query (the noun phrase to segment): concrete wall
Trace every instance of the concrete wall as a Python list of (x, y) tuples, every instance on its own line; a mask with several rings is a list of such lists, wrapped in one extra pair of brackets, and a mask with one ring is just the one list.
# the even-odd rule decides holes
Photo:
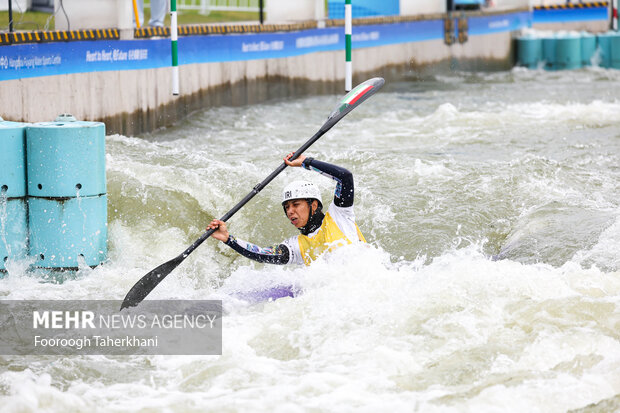
[[(306, 93), (341, 92), (344, 85), (344, 50), (309, 54), (289, 58), (216, 63), (195, 64), (180, 66), (181, 97), (173, 97), (169, 91), (170, 68), (108, 72), (97, 72), (19, 79), (0, 82), (1, 116), (7, 119), (21, 121), (39, 121), (52, 120), (61, 112), (71, 113), (81, 120), (102, 120), (106, 122), (108, 133), (137, 134), (171, 124), (192, 111), (212, 105), (231, 105), (260, 102), (265, 99)], [(417, 42), (353, 50), (353, 58), (355, 82), (369, 76), (380, 75), (391, 68), (397, 68), (400, 73), (409, 70), (433, 70), (439, 67), (451, 68), (455, 66), (483, 68), (512, 68), (511, 33), (506, 33), (470, 37), (468, 43), (447, 46), (440, 40)], [(10, 102), (5, 102), (3, 97), (11, 97)]]
[(265, 2), (266, 22), (271, 23), (280, 23), (289, 21), (319, 20), (325, 18), (325, 5), (324, 0), (268, 0)]
[[(491, 10), (498, 9), (496, 10), (513, 9), (519, 9), (528, 8), (532, 6), (533, 0), (491, 0), (489, 9)], [(565, 1), (567, 0), (562, 0)]]
[(609, 30), (609, 21), (597, 20), (595, 21), (581, 21), (562, 23), (534, 23), (531, 27), (537, 30), (562, 31), (587, 31), (593, 33), (601, 33)]
[[(531, 4), (533, 7), (538, 6), (544, 6), (561, 5), (565, 5), (570, 2), (567, 0), (531, 0)], [(579, 3), (578, 1), (574, 1), (571, 3)]]
[[(411, 15), (424, 14), (443, 13), (447, 12), (447, 0), (400, 0), (400, 5), (401, 15)], [(489, 11), (498, 10), (505, 10), (526, 9), (530, 7), (530, 0), (491, 0), (484, 9)]]
[(400, 14), (403, 15), (431, 14), (436, 13), (445, 13), (447, 10), (447, 0), (426, 0), (422, 1), (418, 0), (400, 0)]
[(63, 0), (64, 12), (62, 11), (60, 1), (55, 1), (55, 30), (61, 30), (93, 29), (114, 28), (124, 30), (133, 28), (133, 4), (131, 0)]

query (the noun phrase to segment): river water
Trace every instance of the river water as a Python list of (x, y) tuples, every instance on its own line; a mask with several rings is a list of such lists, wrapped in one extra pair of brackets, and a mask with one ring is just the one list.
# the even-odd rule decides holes
[[(496, 73), (458, 73), (430, 76), (409, 75), (386, 84), (383, 90), (346, 117), (307, 152), (313, 157), (347, 167), (356, 177), (356, 219), (370, 246), (343, 247), (306, 268), (265, 266), (253, 263), (212, 239), (204, 243), (148, 297), (157, 299), (223, 299), (225, 309), (222, 356), (146, 356), (0, 357), (0, 404), (2, 412), (247, 411), (542, 411), (618, 411), (620, 403), (620, 71), (593, 69), (553, 73), (518, 69)], [(177, 126), (139, 137), (107, 136), (110, 260), (97, 269), (84, 268), (64, 284), (45, 283), (26, 271), (26, 263), (9, 263), (9, 275), (0, 282), (1, 299), (120, 299), (144, 273), (181, 252), (200, 236), (209, 220), (222, 215), (281, 163), (281, 157), (314, 135), (341, 97), (334, 95), (274, 101), (254, 106), (213, 108), (197, 113)], [(297, 169), (286, 171), (229, 221), (231, 234), (266, 247), (296, 233), (283, 214), (279, 201), (281, 188), (292, 179), (310, 179), (321, 187), (324, 199), (330, 199), (335, 184), (318, 174)], [(235, 298), (233, 293), (292, 283), (305, 291), (297, 297), (256, 304)]]

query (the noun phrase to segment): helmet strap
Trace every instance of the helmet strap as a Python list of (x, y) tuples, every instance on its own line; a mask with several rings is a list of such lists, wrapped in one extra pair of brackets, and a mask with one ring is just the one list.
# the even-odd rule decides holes
[(307, 199), (308, 204), (309, 208), (309, 213), (308, 220), (305, 226), (300, 228), (299, 229), (303, 235), (307, 235), (313, 232), (319, 228), (322, 224), (324, 216), (322, 212), (322, 207), (318, 201), (317, 209), (313, 212), (312, 209), (312, 204), (315, 199)]

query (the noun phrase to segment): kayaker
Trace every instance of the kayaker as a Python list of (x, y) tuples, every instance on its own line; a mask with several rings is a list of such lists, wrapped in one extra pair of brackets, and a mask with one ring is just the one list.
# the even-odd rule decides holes
[(293, 161), (288, 160), (293, 156), (292, 152), (283, 158), (288, 167), (301, 167), (314, 170), (337, 181), (333, 202), (324, 214), (319, 187), (312, 183), (305, 181), (296, 181), (289, 184), (283, 189), (282, 205), (289, 220), (302, 234), (287, 239), (277, 246), (264, 248), (236, 238), (229, 234), (225, 222), (215, 218), (206, 229), (217, 229), (211, 237), (223, 242), (245, 257), (262, 263), (281, 264), (302, 264), (309, 265), (319, 256), (326, 251), (330, 251), (339, 246), (357, 242), (366, 242), (356, 223), (353, 209), (354, 195), (354, 182), (352, 173), (344, 168), (301, 155)]

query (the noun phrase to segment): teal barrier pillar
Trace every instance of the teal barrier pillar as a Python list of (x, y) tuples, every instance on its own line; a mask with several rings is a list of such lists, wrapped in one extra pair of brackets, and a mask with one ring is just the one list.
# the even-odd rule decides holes
[(582, 66), (592, 66), (592, 58), (596, 51), (596, 37), (588, 32), (581, 32), (581, 60)]
[(542, 38), (543, 55), (543, 59), (545, 62), (545, 66), (544, 66), (546, 70), (557, 70), (556, 51), (556, 39), (553, 35)]
[(582, 66), (581, 45), (581, 36), (570, 34), (563, 34), (556, 37), (556, 53), (555, 55), (556, 69), (561, 70), (567, 70), (580, 68)]
[(611, 62), (612, 58), (611, 53), (611, 38), (612, 32), (606, 33), (601, 33), (597, 35), (597, 49), (599, 53), (600, 59), (599, 67), (607, 68), (611, 68)]
[(24, 259), (27, 255), (27, 242), (28, 232), (27, 228), (26, 177), (25, 135), (27, 124), (4, 121), (0, 118), (0, 179), (0, 279), (6, 269), (7, 260), (14, 260)]
[(611, 67), (616, 69), (620, 69), (620, 32), (613, 32), (610, 37)]
[(540, 38), (526, 36), (524, 37), (517, 38), (517, 42), (518, 64), (535, 70), (542, 59), (542, 39)]
[(71, 115), (61, 115), (56, 121), (33, 124), (27, 128), (27, 162), (30, 242), (30, 254), (36, 258), (35, 265), (42, 268), (65, 269), (77, 269), (81, 256), (87, 265), (96, 266), (106, 259), (107, 251), (107, 206), (105, 164), (105, 127), (103, 123), (76, 121)]

